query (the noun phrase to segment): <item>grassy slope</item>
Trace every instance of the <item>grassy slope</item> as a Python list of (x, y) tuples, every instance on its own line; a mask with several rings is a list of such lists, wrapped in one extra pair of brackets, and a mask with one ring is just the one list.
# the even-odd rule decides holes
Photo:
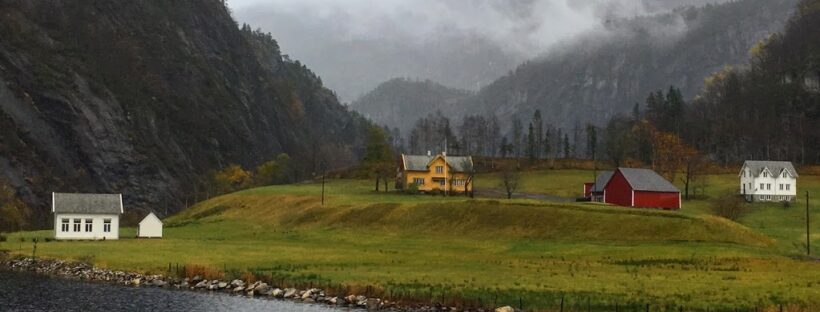
[[(273, 273), (292, 281), (379, 285), (397, 293), (427, 294), (445, 289), (489, 302), (498, 293), (500, 302), (513, 304), (521, 294), (529, 307), (554, 307), (560, 294), (568, 294), (568, 304), (592, 294), (594, 303), (636, 301), (703, 306), (741, 306), (785, 301), (817, 304), (820, 270), (817, 263), (795, 260), (800, 209), (763, 205), (742, 221), (746, 226), (704, 215), (707, 201), (686, 202), (683, 213), (618, 208), (592, 204), (557, 204), (526, 200), (498, 201), (372, 193), (368, 181), (331, 181), (325, 208), (319, 204), (319, 185), (297, 185), (260, 188), (211, 199), (167, 220), (165, 240), (141, 240), (125, 239), (114, 242), (51, 242), (38, 244), (38, 255), (77, 258), (93, 258), (96, 264), (118, 268), (163, 272), (169, 262), (203, 265), (219, 269)], [(524, 182), (541, 181), (547, 194), (571, 195), (589, 171), (562, 171), (532, 174)], [(48, 231), (12, 235), (0, 248), (29, 253), (31, 243), (20, 243), (18, 236), (48, 236)], [(732, 187), (732, 176), (714, 176), (711, 184), (716, 193)], [(802, 177), (801, 183), (820, 192), (820, 178)], [(535, 192), (542, 186), (529, 186)]]

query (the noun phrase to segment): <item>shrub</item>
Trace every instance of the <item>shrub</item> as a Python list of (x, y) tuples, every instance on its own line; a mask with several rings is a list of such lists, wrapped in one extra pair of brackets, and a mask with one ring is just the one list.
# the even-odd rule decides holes
[(414, 195), (419, 194), (419, 189), (417, 184), (414, 183), (410, 183), (412, 184), (407, 185), (404, 190), (405, 193), (408, 194)]
[(733, 193), (721, 196), (713, 201), (710, 208), (713, 214), (733, 221), (737, 221), (742, 217), (749, 212), (749, 208), (746, 202), (739, 196)]
[(0, 235), (0, 242), (5, 242), (7, 241), (7, 237), (3, 235)]

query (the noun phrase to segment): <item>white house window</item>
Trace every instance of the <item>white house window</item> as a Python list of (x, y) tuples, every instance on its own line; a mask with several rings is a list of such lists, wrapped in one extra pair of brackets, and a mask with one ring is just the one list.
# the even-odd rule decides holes
[(93, 219), (85, 219), (85, 232), (92, 232), (93, 228)]
[(769, 182), (767, 185), (767, 190), (771, 190), (771, 185)]
[(105, 233), (111, 232), (111, 219), (104, 219), (103, 230)]
[(443, 173), (443, 166), (436, 166), (436, 173), (439, 174)]
[(73, 232), (80, 232), (81, 228), (81, 219), (73, 219)]
[(784, 185), (783, 184), (779, 184), (779, 190), (782, 190), (780, 191), (784, 190)]
[(68, 232), (69, 230), (69, 219), (65, 218), (61, 219), (61, 231), (64, 232)]
[(417, 185), (423, 185), (425, 184), (424, 179), (425, 178), (414, 178), (413, 183)]
[(763, 172), (763, 177), (765, 177), (763, 178), (768, 177), (768, 173), (767, 172)]
[(763, 190), (765, 189), (765, 184), (763, 183), (760, 184), (760, 189)]
[(786, 190), (790, 190), (790, 184), (785, 184), (785, 188)]

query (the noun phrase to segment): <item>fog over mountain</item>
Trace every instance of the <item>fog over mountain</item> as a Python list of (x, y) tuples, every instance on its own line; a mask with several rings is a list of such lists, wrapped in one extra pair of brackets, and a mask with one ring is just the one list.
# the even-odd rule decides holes
[(452, 87), (476, 90), (490, 83), (524, 61), (542, 54), (557, 43), (568, 40), (579, 34), (603, 27), (612, 20), (666, 11), (680, 6), (724, 2), (717, 0), (591, 0), (587, 1), (545, 0), (508, 1), (502, 0), (417, 0), (411, 1), (389, 0), (377, 1), (355, 0), (230, 0), (229, 4), (238, 20), (271, 33), (281, 44), (283, 52), (313, 68), (330, 88), (336, 91), (342, 100), (348, 102), (373, 89), (380, 83), (395, 77), (430, 79)]

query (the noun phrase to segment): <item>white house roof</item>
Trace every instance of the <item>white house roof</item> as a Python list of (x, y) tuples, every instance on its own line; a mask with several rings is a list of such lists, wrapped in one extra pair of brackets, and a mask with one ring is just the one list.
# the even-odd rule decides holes
[(87, 194), (65, 193), (53, 193), (52, 204), (52, 213), (58, 213), (103, 214), (123, 214), (123, 209), (122, 198), (121, 194)]
[(792, 176), (796, 178), (798, 175), (794, 167), (791, 162), (785, 161), (758, 161), (746, 160), (743, 167), (744, 167), (749, 169), (753, 177), (758, 177), (762, 173), (764, 169), (768, 169), (771, 173), (775, 175), (779, 175), (785, 170)]
[[(410, 171), (428, 171), (430, 163), (437, 157), (441, 155), (433, 155), (429, 156), (425, 155), (402, 155), (402, 160), (404, 169)], [(456, 172), (466, 172), (473, 164), (471, 156), (447, 156), (446, 161), (450, 168)]]
[(153, 212), (150, 212), (146, 217), (142, 219), (139, 223), (141, 225), (145, 222), (152, 222), (150, 221), (156, 222), (160, 224), (164, 224), (163, 223)]

